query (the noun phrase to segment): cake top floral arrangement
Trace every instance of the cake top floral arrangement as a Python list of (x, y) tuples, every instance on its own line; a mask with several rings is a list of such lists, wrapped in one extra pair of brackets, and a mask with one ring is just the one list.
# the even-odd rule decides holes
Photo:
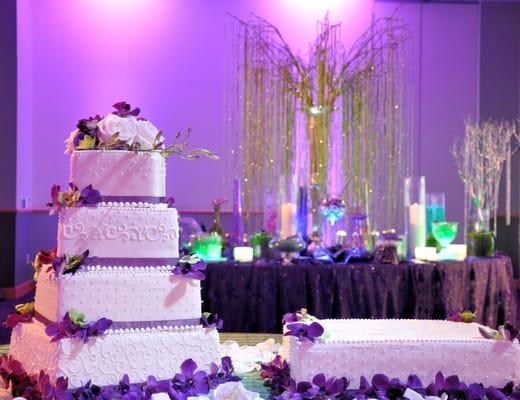
[(162, 131), (155, 127), (151, 122), (140, 116), (140, 107), (132, 108), (129, 103), (122, 101), (113, 105), (115, 111), (103, 117), (99, 115), (79, 120), (75, 129), (65, 141), (66, 146), (65, 153), (70, 155), (73, 151), (90, 150), (124, 150), (137, 152), (142, 151), (156, 151), (161, 153), (165, 158), (171, 155), (176, 155), (183, 159), (193, 160), (204, 156), (216, 160), (220, 158), (210, 151), (202, 148), (187, 149), (187, 141), (191, 133), (191, 129), (183, 136), (180, 131), (176, 135), (174, 144), (165, 145)]

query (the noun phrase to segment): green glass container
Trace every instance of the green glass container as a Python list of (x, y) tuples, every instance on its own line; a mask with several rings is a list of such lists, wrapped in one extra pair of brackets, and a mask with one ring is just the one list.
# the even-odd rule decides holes
[(469, 232), (467, 235), (467, 252), (468, 256), (483, 257), (493, 257), (495, 248), (494, 240), (494, 236), (493, 232), (487, 231), (481, 232)]
[(457, 235), (458, 227), (458, 222), (442, 222), (432, 221), (432, 233), (435, 239), (439, 244), (441, 248), (445, 248), (449, 246), (453, 241)]
[(494, 232), (490, 230), (490, 211), (486, 208), (478, 207), (474, 204), (471, 205), (468, 216), (468, 230), (466, 243), (467, 245), (467, 255), (477, 257), (493, 257), (495, 250)]
[(253, 249), (253, 253), (255, 258), (259, 259), (260, 258), (270, 258), (272, 253), (271, 248), (270, 250), (269, 244), (272, 239), (272, 235), (267, 232), (262, 230), (254, 234), (251, 238), (250, 242)]
[(205, 261), (214, 261), (222, 259), (222, 239), (220, 235), (216, 233), (211, 233), (198, 236), (193, 242), (192, 251)]

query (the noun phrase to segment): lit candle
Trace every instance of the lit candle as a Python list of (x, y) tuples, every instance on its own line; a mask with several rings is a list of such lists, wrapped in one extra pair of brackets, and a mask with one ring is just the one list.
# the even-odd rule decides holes
[(437, 259), (437, 255), (436, 248), (434, 247), (417, 246), (414, 251), (414, 255), (415, 259), (427, 261), (436, 261)]
[(407, 207), (408, 217), (408, 238), (409, 254), (413, 254), (414, 249), (417, 247), (424, 247), (426, 244), (426, 212), (424, 204), (413, 203)]
[(296, 215), (296, 205), (291, 203), (284, 203), (281, 207), (281, 230), (280, 234), (282, 239), (292, 236), (295, 234), (294, 224)]
[(253, 261), (253, 247), (243, 246), (241, 247), (234, 247), (233, 252), (234, 260), (238, 262), (249, 262)]

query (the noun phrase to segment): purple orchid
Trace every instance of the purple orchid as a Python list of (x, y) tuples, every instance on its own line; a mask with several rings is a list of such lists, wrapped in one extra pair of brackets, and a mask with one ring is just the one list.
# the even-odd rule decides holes
[(118, 399), (123, 400), (141, 400), (143, 397), (143, 393), (142, 386), (137, 384), (131, 384), (129, 377), (126, 373), (120, 380), (118, 385), (114, 387), (108, 387), (102, 388), (101, 393), (101, 399), (106, 400)]
[(284, 325), (289, 323), (298, 322), (302, 320), (312, 321), (317, 319), (308, 313), (306, 308), (302, 308), (292, 313), (285, 313), (282, 318), (282, 322)]
[[(65, 265), (62, 271), (62, 274), (75, 274), (84, 264), (89, 255), (89, 251), (88, 249), (80, 255), (76, 255), (72, 256), (68, 255), (65, 256)], [(58, 272), (58, 269), (53, 265), (55, 271)]]
[(136, 117), (138, 116), (140, 112), (140, 108), (136, 107), (137, 108), (132, 109), (130, 104), (124, 101), (120, 101), (122, 102), (115, 103), (112, 107), (116, 109), (117, 110), (112, 113), (121, 117), (135, 116)]
[(221, 358), (221, 367), (219, 368), (217, 364), (213, 363), (210, 366), (210, 373), (207, 375), (210, 389), (214, 389), (219, 385), (223, 383), (240, 381), (242, 379), (234, 374), (234, 369), (232, 363), (231, 358), (226, 356)]
[(278, 355), (271, 362), (266, 364), (261, 364), (261, 370), (260, 375), (265, 381), (266, 385), (270, 387), (274, 395), (278, 395), (284, 392), (289, 386), (291, 382), (290, 371), (288, 363), (284, 360)]
[(21, 396), (28, 400), (40, 400), (39, 392), (37, 388), (37, 382), (34, 376), (30, 376), (23, 368), (20, 362), (7, 355), (0, 355), (0, 378), (11, 387), (13, 397)]
[(174, 197), (170, 196), (166, 199), (167, 207), (168, 208), (174, 208), (175, 201)]
[(100, 192), (96, 190), (90, 185), (86, 186), (83, 190), (79, 191), (78, 187), (74, 183), (69, 183), (69, 190), (66, 192), (62, 192), (59, 185), (53, 185), (51, 189), (51, 202), (46, 205), (52, 208), (48, 214), (52, 215), (59, 211), (63, 207), (74, 207), (79, 205), (88, 206), (93, 206), (102, 201), (102, 198)]
[(75, 399), (97, 399), (101, 394), (101, 389), (99, 386), (92, 384), (90, 380), (86, 383), (86, 384), (79, 388), (74, 392), (73, 397)]
[(41, 371), (38, 377), (37, 384), (37, 388), (39, 393), (41, 393), (41, 400), (73, 400), (74, 398), (73, 394), (68, 390), (68, 379), (63, 377), (59, 377), (53, 386), (48, 375)]
[(5, 327), (13, 329), (14, 327), (20, 323), (24, 323), (32, 321), (34, 315), (31, 313), (12, 313), (7, 316), (6, 320), (3, 324)]
[(72, 310), (66, 313), (62, 321), (48, 325), (45, 331), (47, 335), (51, 337), (51, 342), (55, 342), (64, 338), (70, 338), (79, 339), (88, 344), (89, 337), (102, 336), (106, 330), (109, 329), (112, 324), (112, 320), (106, 318), (102, 318), (92, 323), (87, 323), (83, 321), (83, 315), (74, 310)]
[(83, 205), (90, 206), (96, 205), (102, 201), (101, 193), (97, 190), (93, 189), (92, 184), (87, 185), (83, 190), (81, 190), (80, 200)]
[(282, 318), (282, 323), (285, 324), (297, 322), (301, 320), (302, 318), (301, 313), (297, 312), (293, 312), (295, 313), (285, 313)]
[(203, 327), (208, 328), (222, 329), (223, 325), (223, 320), (218, 318), (218, 314), (208, 313), (210, 312), (205, 312), (204, 314), (203, 312), (201, 319), (201, 323)]
[(499, 327), (499, 331), (503, 338), (506, 340), (512, 341), (518, 338), (520, 334), (520, 330), (512, 325), (511, 323), (507, 322), (504, 325)]
[(345, 378), (341, 378), (337, 379), (334, 377), (327, 379), (324, 374), (318, 374), (313, 378), (312, 383), (316, 387), (317, 387), (319, 392), (327, 398), (332, 398), (346, 391), (349, 385), (349, 381)]
[(151, 399), (153, 394), (160, 393), (168, 393), (171, 399), (175, 399), (179, 398), (178, 393), (174, 390), (171, 382), (166, 380), (159, 381), (153, 376), (149, 376), (142, 390), (143, 391), (142, 396), (140, 399), (147, 400)]
[(76, 127), (81, 132), (75, 136), (73, 141), (74, 147), (78, 147), (82, 139), (87, 135), (93, 138), (97, 138), (99, 131), (98, 124), (102, 117), (98, 115), (97, 116), (81, 119), (79, 120)]
[(297, 337), (299, 341), (306, 341), (315, 342), (315, 339), (323, 335), (325, 329), (317, 322), (312, 322), (310, 325), (302, 323), (291, 323), (286, 326), (288, 330), (283, 336), (292, 336)]
[(207, 266), (205, 262), (200, 259), (196, 254), (193, 254), (182, 257), (179, 261), (178, 264), (173, 270), (173, 275), (183, 276), (194, 279), (199, 280), (205, 280), (205, 275), (201, 271), (205, 270)]
[(450, 309), (449, 308), (448, 313), (447, 320), (453, 322), (461, 322), (470, 323), (474, 321), (477, 315), (473, 312), (468, 310), (465, 310), (461, 312), (456, 312)]
[(181, 364), (181, 373), (176, 374), (173, 380), (173, 387), (177, 392), (182, 394), (185, 398), (209, 393), (209, 380), (206, 372), (202, 371), (197, 371), (197, 364), (192, 359), (188, 359)]

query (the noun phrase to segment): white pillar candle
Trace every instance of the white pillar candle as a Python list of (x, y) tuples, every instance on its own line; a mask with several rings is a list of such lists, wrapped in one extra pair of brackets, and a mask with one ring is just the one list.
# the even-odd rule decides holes
[(413, 203), (407, 207), (408, 217), (408, 236), (407, 240), (408, 244), (408, 254), (414, 254), (415, 247), (425, 247), (426, 243), (426, 212), (424, 204)]
[(418, 260), (429, 261), (436, 261), (437, 259), (437, 254), (436, 249), (435, 247), (417, 246), (414, 251), (414, 258)]
[(445, 260), (449, 260), (462, 261), (466, 259), (467, 253), (467, 246), (463, 244), (452, 244), (447, 247), (441, 250), (439, 254), (440, 259)]
[(281, 229), (280, 234), (282, 239), (289, 237), (294, 235), (295, 233), (294, 225), (296, 216), (296, 205), (292, 203), (284, 203), (281, 207)]
[(252, 262), (253, 260), (253, 247), (243, 246), (241, 247), (235, 247), (233, 250), (233, 256), (235, 261), (240, 262)]

